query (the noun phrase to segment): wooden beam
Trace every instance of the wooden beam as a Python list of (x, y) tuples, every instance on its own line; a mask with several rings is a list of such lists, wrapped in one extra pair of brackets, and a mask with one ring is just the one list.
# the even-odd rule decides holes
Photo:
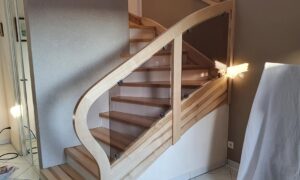
[(202, 0), (203, 2), (209, 5), (213, 5), (217, 4), (217, 2), (212, 0)]
[[(235, 29), (235, 0), (232, 0), (232, 7), (229, 11), (228, 31), (228, 37), (227, 54), (227, 67), (233, 66), (234, 62), (234, 51)], [(232, 79), (229, 79), (228, 82), (228, 104), (230, 104), (231, 100), (231, 95), (232, 83)]]
[(175, 144), (179, 139), (181, 135), (180, 132), (180, 128), (181, 108), (181, 90), (182, 62), (182, 34), (174, 39), (173, 52), (173, 59), (171, 67), (172, 71), (172, 83), (171, 87), (172, 99), (172, 118), (173, 122), (172, 126), (173, 130), (172, 134), (173, 136), (173, 144)]

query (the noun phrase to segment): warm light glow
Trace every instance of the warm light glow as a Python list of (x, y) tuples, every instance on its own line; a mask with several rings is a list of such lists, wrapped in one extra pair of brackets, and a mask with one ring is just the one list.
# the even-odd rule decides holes
[(248, 70), (248, 68), (249, 64), (247, 63), (243, 63), (245, 64), (235, 65), (237, 66), (232, 66), (227, 68), (227, 75), (226, 73), (227, 77), (234, 79), (232, 78), (234, 78), (238, 75), (244, 72), (247, 72)]
[(21, 115), (22, 109), (21, 105), (16, 105), (14, 106), (10, 109), (10, 111), (11, 115), (15, 118), (19, 118)]
[(225, 75), (226, 74), (226, 70), (227, 68), (226, 64), (223, 63), (219, 61), (215, 61), (215, 66), (219, 71), (220, 74)]

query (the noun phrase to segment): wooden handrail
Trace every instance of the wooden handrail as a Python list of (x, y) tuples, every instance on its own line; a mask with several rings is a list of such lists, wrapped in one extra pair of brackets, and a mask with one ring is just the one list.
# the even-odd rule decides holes
[[(99, 167), (100, 175), (102, 180), (108, 180), (113, 179), (112, 170), (109, 160), (105, 152), (99, 143), (94, 139), (89, 130), (87, 123), (87, 118), (88, 112), (91, 107), (98, 98), (114, 86), (121, 80), (125, 78), (137, 68), (139, 67), (164, 47), (174, 40), (180, 42), (179, 38), (181, 39), (183, 33), (194, 26), (231, 10), (233, 4), (233, 0), (226, 0), (226, 1), (211, 5), (195, 12), (180, 21), (158, 37), (147, 46), (132, 57), (130, 59), (119, 66), (93, 85), (80, 99), (74, 111), (74, 122), (75, 130), (80, 141), (92, 155), (95, 159)], [(173, 69), (173, 72), (179, 68), (178, 63)], [(177, 105), (177, 101), (173, 100), (173, 105)], [(174, 50), (175, 56), (179, 54), (177, 50), (175, 52)], [(181, 111), (178, 108), (175, 113)], [(172, 85), (178, 87), (179, 84), (175, 85)]]

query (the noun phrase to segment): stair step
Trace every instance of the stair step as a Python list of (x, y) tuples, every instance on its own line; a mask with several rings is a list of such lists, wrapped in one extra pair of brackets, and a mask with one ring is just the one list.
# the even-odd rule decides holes
[(129, 23), (129, 28), (136, 29), (145, 29), (156, 30), (156, 27), (154, 26), (141, 25), (133, 23)]
[(75, 147), (70, 147), (72, 148), (67, 148), (65, 149), (65, 153), (69, 156), (75, 161), (79, 164), (87, 171), (93, 175), (95, 177), (99, 177), (99, 172), (97, 164), (95, 160), (90, 158), (83, 153)]
[(157, 120), (158, 118), (149, 117), (137, 115), (120, 112), (115, 111), (112, 111), (108, 112), (100, 113), (100, 117), (107, 118), (115, 120), (126, 123), (135, 125), (146, 128), (150, 128), (153, 122)]
[(84, 180), (84, 178), (73, 169), (73, 168), (66, 164), (62, 164), (64, 165), (60, 165), (41, 170), (42, 175), (46, 178), (44, 179), (55, 180), (75, 180)]
[(171, 106), (169, 98), (154, 98), (136, 97), (120, 96), (116, 96), (111, 98), (112, 101), (128, 103), (134, 104), (138, 104), (142, 105), (151, 106), (163, 107), (167, 108)]
[[(171, 86), (171, 82), (169, 81), (156, 81), (154, 82), (124, 82), (120, 84), (120, 86), (135, 87), (148, 87), (165, 88), (170, 88)], [(187, 88), (194, 88), (199, 87), (203, 85), (209, 81), (203, 80), (185, 80), (183, 81), (182, 82), (182, 87)]]
[(128, 40), (131, 42), (129, 43), (135, 43), (146, 42), (150, 42), (154, 39), (152, 38), (136, 38)]
[[(135, 70), (136, 71), (170, 71), (171, 69), (171, 67), (169, 66), (155, 66), (151, 67), (141, 67)], [(209, 70), (197, 65), (183, 65), (182, 68), (182, 70), (202, 70), (206, 72), (210, 71)]]
[(80, 174), (76, 172), (73, 168), (66, 164), (61, 165), (59, 167), (69, 176), (73, 179), (75, 180), (79, 180), (84, 179)]
[(126, 150), (128, 145), (132, 143), (135, 139), (134, 137), (124, 134), (118, 132), (105, 128), (99, 127), (101, 128), (90, 129), (91, 132), (94, 137), (104, 143), (112, 146), (120, 150), (124, 151)]
[[(169, 51), (163, 50), (161, 51), (160, 51), (154, 54), (154, 56), (170, 56), (173, 54)], [(123, 53), (122, 55), (121, 53), (121, 57), (124, 58), (129, 58), (133, 56), (134, 54)], [(183, 50), (182, 52), (183, 54), (187, 54), (187, 51)]]

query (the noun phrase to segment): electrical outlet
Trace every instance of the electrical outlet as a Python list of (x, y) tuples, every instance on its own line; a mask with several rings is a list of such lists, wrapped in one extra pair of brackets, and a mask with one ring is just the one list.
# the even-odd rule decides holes
[(234, 149), (234, 142), (232, 141), (228, 141), (228, 148), (230, 149)]

